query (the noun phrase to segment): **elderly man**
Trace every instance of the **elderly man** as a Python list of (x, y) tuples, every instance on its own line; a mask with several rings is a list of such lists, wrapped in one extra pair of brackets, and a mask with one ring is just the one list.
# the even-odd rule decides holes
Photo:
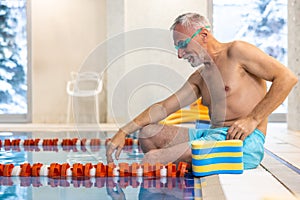
[[(263, 147), (267, 126), (267, 118), (284, 100), (297, 82), (295, 75), (286, 67), (251, 44), (241, 41), (235, 41), (227, 43), (221, 43), (215, 39), (210, 30), (210, 23), (202, 16), (195, 13), (187, 13), (177, 17), (172, 27), (174, 43), (178, 53), (178, 57), (187, 60), (194, 67), (198, 67), (183, 86), (175, 93), (166, 99), (152, 105), (123, 127), (116, 133), (107, 147), (107, 162), (113, 162), (112, 155), (114, 151), (117, 160), (125, 143), (125, 136), (140, 129), (139, 140), (145, 155), (143, 162), (153, 163), (158, 162), (162, 163), (183, 161), (191, 162), (191, 155), (190, 140), (214, 140), (243, 139), (244, 163), (244, 169), (255, 168), (263, 158)], [(161, 120), (177, 110), (190, 104), (201, 97), (204, 105), (208, 106), (211, 120), (211, 128), (207, 130), (200, 130), (175, 126), (169, 126), (156, 124)], [(272, 82), (270, 89), (266, 90), (266, 81)]]

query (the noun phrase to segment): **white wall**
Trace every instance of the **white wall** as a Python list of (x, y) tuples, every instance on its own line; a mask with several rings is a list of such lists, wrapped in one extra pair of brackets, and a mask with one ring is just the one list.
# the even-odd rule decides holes
[(70, 79), (70, 72), (78, 70), (81, 64), (90, 51), (99, 43), (106, 39), (106, 0), (31, 0), (32, 38), (32, 102), (33, 108), (32, 119), (33, 123), (64, 123), (66, 120), (67, 103), (66, 84)]
[(146, 1), (136, 0), (125, 0), (125, 11), (126, 31), (142, 28), (150, 27), (155, 28), (169, 29), (173, 22), (175, 18), (181, 14), (189, 12), (196, 12), (201, 14), (205, 16), (207, 15), (207, 0), (184, 0), (186, 1), (178, 0), (163, 0), (165, 1), (157, 0)]
[[(122, 21), (112, 13), (107, 14), (112, 17), (109, 22), (111, 23), (115, 20), (119, 22), (121, 26), (110, 35), (112, 37), (118, 33), (124, 35), (125, 43), (122, 50), (123, 54), (118, 57), (116, 62), (109, 66), (107, 77), (108, 83), (107, 87), (108, 103), (108, 122), (124, 123), (131, 119), (151, 104), (167, 97), (178, 89), (193, 71), (189, 64), (177, 58), (171, 35), (169, 29), (176, 17), (181, 14), (188, 12), (197, 12), (207, 17), (207, 0), (188, 0), (184, 1), (178, 0), (154, 0), (150, 1), (132, 0), (126, 0), (124, 4), (124, 8), (115, 11), (119, 13), (124, 13), (124, 21)], [(115, 4), (121, 4), (121, 2), (116, 1)], [(108, 22), (108, 31), (111, 25)]]
[[(116, 0), (112, 1), (98, 0), (31, 0), (32, 36), (32, 91), (33, 123), (65, 123), (67, 114), (67, 103), (66, 84), (70, 77), (70, 72), (80, 70), (81, 65), (88, 55), (98, 44), (113, 41), (117, 34), (125, 35), (123, 43), (107, 44), (107, 55), (102, 54), (100, 58), (95, 57), (86, 62), (88, 66), (91, 62), (95, 67), (101, 59), (102, 66), (105, 59), (115, 59), (107, 66), (108, 70), (104, 77), (105, 87), (100, 103), (100, 118), (105, 121), (107, 109), (108, 122), (125, 122), (151, 104), (168, 96), (181, 86), (192, 70), (189, 64), (177, 59), (169, 28), (175, 18), (180, 14), (187, 12), (198, 12), (207, 16), (207, 0), (188, 0), (184, 1), (174, 0), (166, 0), (162, 1), (156, 0), (149, 1), (143, 0)], [(156, 43), (154, 48), (146, 49), (144, 44), (139, 42), (148, 41), (142, 37), (150, 37), (151, 42)], [(134, 31), (144, 31), (143, 28), (151, 28), (151, 32), (143, 34), (137, 33), (137, 38), (131, 38), (136, 34)], [(136, 74), (138, 75), (130, 80), (126, 78)], [(141, 73), (138, 69), (145, 69), (145, 74)], [(159, 66), (164, 70), (156, 70)], [(155, 83), (149, 83), (152, 79)], [(162, 45), (162, 49), (157, 48)], [(117, 86), (122, 83), (122, 87)], [(85, 104), (82, 109), (86, 109)]]

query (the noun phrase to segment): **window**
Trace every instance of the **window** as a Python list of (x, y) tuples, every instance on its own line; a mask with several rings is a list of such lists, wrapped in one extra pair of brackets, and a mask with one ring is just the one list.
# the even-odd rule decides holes
[(30, 76), (29, 60), (28, 35), (27, 26), (28, 28), (27, 7), (28, 4), (26, 0), (0, 0), (0, 27), (1, 25), (0, 34), (0, 122), (25, 122), (30, 120), (30, 111), (31, 107), (30, 96)]
[[(253, 44), (271, 56), (275, 58), (283, 64), (287, 66), (287, 0), (262, 0), (258, 1), (244, 0), (213, 0), (213, 31), (215, 36), (219, 41), (224, 42), (235, 40), (243, 40)], [(276, 109), (270, 117), (270, 121), (286, 121), (287, 105), (287, 99), (283, 104)], [(268, 83), (269, 88), (272, 83)]]

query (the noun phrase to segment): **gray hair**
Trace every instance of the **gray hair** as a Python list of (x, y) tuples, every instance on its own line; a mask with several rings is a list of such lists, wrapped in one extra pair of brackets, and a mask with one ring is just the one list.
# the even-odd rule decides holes
[(211, 28), (211, 26), (208, 20), (203, 16), (199, 14), (195, 13), (186, 13), (181, 15), (176, 18), (173, 24), (170, 28), (171, 32), (172, 31), (174, 30), (176, 25), (180, 24), (186, 28), (192, 28), (197, 29), (201, 27), (210, 26)]

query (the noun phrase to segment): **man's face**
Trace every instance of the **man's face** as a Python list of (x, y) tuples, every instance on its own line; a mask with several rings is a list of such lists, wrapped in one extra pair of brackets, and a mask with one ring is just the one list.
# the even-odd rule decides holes
[(208, 55), (206, 51), (201, 44), (201, 40), (200, 36), (201, 30), (199, 29), (197, 30), (193, 29), (189, 30), (181, 25), (179, 23), (178, 26), (177, 24), (173, 33), (173, 37), (174, 43), (178, 52), (178, 58), (182, 58), (186, 60), (190, 63), (192, 67), (196, 67), (202, 64), (208, 57)]

